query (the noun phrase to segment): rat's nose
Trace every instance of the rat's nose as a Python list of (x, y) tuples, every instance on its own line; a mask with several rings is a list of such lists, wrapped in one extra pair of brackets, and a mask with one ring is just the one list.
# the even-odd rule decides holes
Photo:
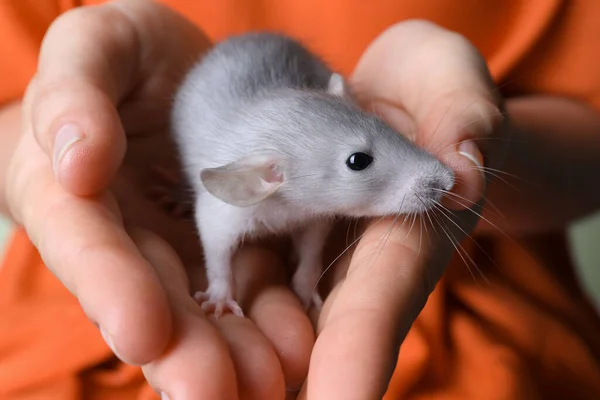
[(415, 183), (414, 189), (418, 195), (424, 199), (433, 200), (439, 200), (444, 194), (452, 189), (454, 185), (454, 179), (452, 175), (448, 174), (440, 174), (442, 175), (431, 176), (419, 178)]

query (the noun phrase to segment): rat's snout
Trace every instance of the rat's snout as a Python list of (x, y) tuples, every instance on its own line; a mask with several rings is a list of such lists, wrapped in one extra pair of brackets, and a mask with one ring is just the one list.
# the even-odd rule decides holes
[(428, 201), (436, 201), (441, 199), (445, 193), (450, 191), (454, 185), (454, 177), (452, 173), (443, 173), (417, 178), (414, 183), (413, 188), (415, 193), (421, 200)]

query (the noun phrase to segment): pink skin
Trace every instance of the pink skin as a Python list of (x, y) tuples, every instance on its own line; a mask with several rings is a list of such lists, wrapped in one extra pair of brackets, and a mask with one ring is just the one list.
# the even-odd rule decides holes
[[(10, 164), (6, 169), (6, 207), (17, 222), (24, 225), (51, 271), (75, 294), (86, 314), (104, 330), (113, 349), (123, 361), (141, 366), (151, 386), (175, 398), (238, 398), (238, 387), (246, 398), (277, 398), (277, 394), (309, 382), (305, 389), (309, 398), (381, 398), (400, 341), (429, 294), (422, 284), (424, 276), (435, 282), (444, 270), (444, 260), (432, 263), (424, 255), (444, 255), (454, 251), (443, 243), (423, 241), (398, 227), (375, 264), (360, 262), (370, 255), (390, 225), (384, 220), (362, 238), (353, 256), (342, 259), (333, 267), (340, 278), (332, 292), (327, 294), (318, 321), (316, 344), (311, 324), (285, 278), (284, 267), (273, 253), (258, 247), (243, 248), (236, 260), (241, 302), (249, 318), (222, 318), (215, 323), (206, 319), (188, 293), (190, 276), (184, 272), (193, 264), (182, 245), (189, 231), (160, 212), (129, 185), (114, 185), (123, 166), (132, 167), (133, 177), (147, 177), (148, 160), (160, 165), (157, 156), (165, 154), (164, 117), (169, 105), (155, 99), (171, 99), (172, 76), (209, 44), (200, 31), (184, 18), (156, 2), (137, 0), (119, 0), (92, 7), (82, 7), (61, 17), (46, 33), (36, 74), (22, 102), (23, 124), (2, 137), (2, 150), (10, 148)], [(449, 32), (423, 22), (398, 23), (379, 36), (362, 55), (352, 79), (359, 95), (397, 106), (384, 118), (394, 125), (403, 108), (413, 122), (415, 135), (433, 131), (449, 104), (436, 105), (446, 93), (468, 95), (467, 103), (494, 103), (475, 49)], [(432, 150), (456, 151), (452, 146), (468, 137), (484, 137), (489, 134), (473, 123), (470, 136), (456, 130), (457, 126), (442, 126), (431, 143)], [(57, 130), (66, 122), (78, 123), (85, 137), (65, 150), (54, 144)], [(464, 118), (461, 107), (449, 110), (446, 120), (467, 123), (475, 118)], [(430, 68), (440, 63), (455, 67), (442, 77)], [(469, 184), (481, 178), (473, 169), (464, 179)], [(131, 231), (131, 219), (146, 230)], [(18, 144), (13, 146), (3, 139), (18, 136)], [(123, 29), (113, 29), (107, 20), (115, 21)], [(94, 268), (81, 269), (81, 259)], [(1, 130), (9, 130), (2, 114)], [(356, 355), (355, 348), (370, 349)], [(63, 63), (75, 57), (82, 62)], [(465, 87), (477, 89), (465, 94)]]

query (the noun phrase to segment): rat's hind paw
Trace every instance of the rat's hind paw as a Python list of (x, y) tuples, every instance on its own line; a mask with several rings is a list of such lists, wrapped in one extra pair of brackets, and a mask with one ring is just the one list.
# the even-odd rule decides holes
[(320, 312), (323, 305), (323, 301), (320, 295), (316, 290), (312, 291), (312, 287), (308, 286), (301, 287), (295, 287), (294, 291), (301, 301), (306, 310), (312, 306), (318, 311)]
[(228, 310), (235, 315), (240, 317), (244, 317), (243, 311), (239, 305), (236, 301), (230, 298), (216, 298), (216, 296), (212, 296), (205, 292), (196, 292), (193, 297), (201, 306), (202, 310), (206, 313), (213, 312), (216, 319), (218, 319), (222, 316), (223, 312)]
[[(317, 311), (321, 311), (323, 305), (323, 301), (315, 286), (316, 286), (315, 282), (319, 279), (310, 276), (305, 273), (296, 273), (292, 280), (292, 287), (294, 292), (301, 301), (306, 310), (313, 306)], [(312, 273), (312, 270), (308, 271)], [(301, 272), (307, 271), (305, 270)]]
[(323, 306), (323, 301), (320, 295), (320, 294), (315, 292), (312, 296), (307, 297), (303, 298), (299, 296), (301, 300), (302, 304), (305, 309), (305, 310), (309, 310), (312, 306), (318, 312), (320, 312)]
[(316, 310), (320, 312), (323, 306), (323, 301), (319, 293), (315, 292), (312, 297), (312, 304), (315, 308)]

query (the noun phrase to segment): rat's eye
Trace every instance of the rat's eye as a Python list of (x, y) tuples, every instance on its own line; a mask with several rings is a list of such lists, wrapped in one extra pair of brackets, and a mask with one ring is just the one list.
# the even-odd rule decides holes
[(373, 159), (369, 154), (358, 152), (353, 154), (347, 159), (346, 164), (351, 170), (358, 171), (363, 170), (369, 166), (372, 163)]

